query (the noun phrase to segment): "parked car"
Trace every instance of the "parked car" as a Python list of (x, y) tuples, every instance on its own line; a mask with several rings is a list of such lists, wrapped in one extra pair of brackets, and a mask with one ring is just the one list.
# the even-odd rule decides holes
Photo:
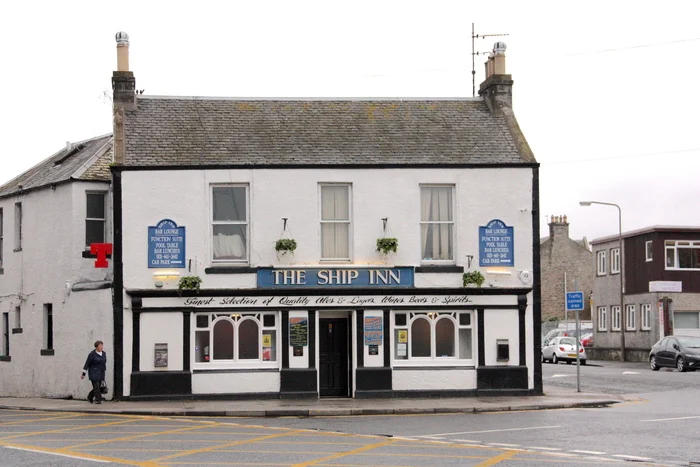
[(574, 337), (580, 333), (581, 335), (592, 332), (590, 329), (581, 329), (577, 334), (575, 327), (570, 329), (556, 329), (549, 331), (542, 341), (542, 346), (544, 347), (556, 337), (572, 336)]
[[(542, 348), (541, 356), (542, 362), (550, 362), (557, 365), (560, 361), (566, 361), (569, 365), (577, 360), (576, 345), (576, 340), (574, 337), (564, 336), (562, 337), (556, 337)], [(579, 341), (579, 350), (578, 354), (581, 365), (586, 365), (587, 356), (583, 345)]]
[(678, 336), (667, 336), (658, 341), (652, 348), (649, 355), (650, 368), (654, 371), (658, 371), (662, 367), (672, 367), (678, 369), (679, 372), (694, 371), (700, 367), (700, 337)]
[(582, 343), (584, 347), (589, 347), (593, 345), (593, 333), (586, 333), (588, 334), (583, 334), (581, 337), (581, 343)]

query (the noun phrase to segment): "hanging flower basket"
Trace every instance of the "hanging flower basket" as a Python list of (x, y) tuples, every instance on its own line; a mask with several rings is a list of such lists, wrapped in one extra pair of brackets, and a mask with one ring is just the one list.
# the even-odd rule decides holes
[(297, 247), (297, 242), (293, 239), (284, 238), (282, 239), (278, 239), (275, 244), (275, 249), (277, 253), (278, 257), (284, 256), (289, 254), (293, 254)]
[(391, 253), (397, 253), (398, 242), (397, 238), (389, 237), (383, 237), (376, 240), (376, 251), (383, 255), (387, 255)]
[(199, 276), (193, 275), (181, 277), (178, 283), (178, 289), (181, 293), (184, 290), (194, 290), (198, 291), (203, 280)]
[(463, 274), (463, 286), (466, 287), (472, 284), (477, 287), (481, 287), (485, 280), (485, 278), (480, 271), (471, 271)]

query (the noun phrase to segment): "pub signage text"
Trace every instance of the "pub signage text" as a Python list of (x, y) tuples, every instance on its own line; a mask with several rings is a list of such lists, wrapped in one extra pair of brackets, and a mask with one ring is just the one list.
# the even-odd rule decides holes
[(319, 288), (338, 287), (360, 287), (364, 288), (371, 287), (375, 288), (388, 287), (414, 287), (414, 271), (412, 267), (365, 268), (258, 268), (257, 277), (258, 288), (296, 288), (315, 287)]

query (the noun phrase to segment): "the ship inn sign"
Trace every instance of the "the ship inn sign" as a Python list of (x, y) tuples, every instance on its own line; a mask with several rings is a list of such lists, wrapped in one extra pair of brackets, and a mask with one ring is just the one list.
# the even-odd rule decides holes
[(410, 267), (397, 267), (383, 268), (259, 268), (257, 272), (257, 288), (353, 288), (414, 287), (414, 269)]

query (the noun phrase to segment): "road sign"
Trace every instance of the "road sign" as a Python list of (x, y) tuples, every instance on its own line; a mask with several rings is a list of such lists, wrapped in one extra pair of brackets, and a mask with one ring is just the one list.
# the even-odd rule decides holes
[(580, 311), (584, 310), (584, 294), (580, 290), (576, 292), (566, 292), (566, 309), (570, 311), (574, 311), (578, 310)]

